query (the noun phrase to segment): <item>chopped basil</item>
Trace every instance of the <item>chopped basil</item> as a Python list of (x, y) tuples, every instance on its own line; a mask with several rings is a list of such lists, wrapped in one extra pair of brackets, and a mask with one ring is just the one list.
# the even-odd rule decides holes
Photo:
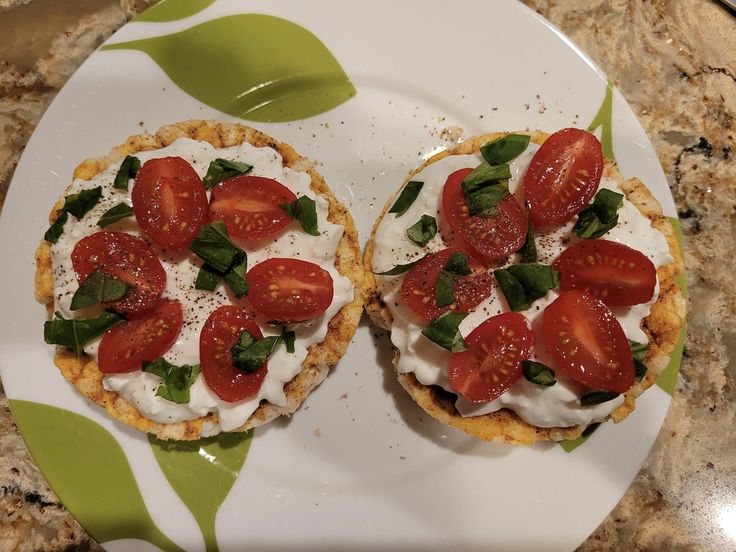
[(407, 235), (417, 246), (424, 247), (437, 233), (437, 223), (435, 218), (429, 215), (424, 214), (416, 223), (407, 229)]
[(307, 196), (301, 196), (296, 200), (288, 204), (280, 205), (281, 209), (285, 211), (291, 218), (297, 220), (300, 224), (305, 232), (316, 237), (320, 235), (318, 228), (318, 220), (316, 210), (316, 202)]
[(530, 217), (528, 217), (528, 227), (525, 242), (519, 252), (521, 256), (520, 262), (525, 263), (532, 263), (536, 262), (538, 258), (535, 241), (535, 234), (533, 225)]
[(170, 363), (162, 357), (152, 362), (143, 361), (142, 371), (154, 374), (162, 378), (163, 382), (157, 390), (156, 395), (173, 402), (177, 404), (185, 404), (189, 402), (190, 398), (190, 390), (191, 386), (197, 378), (200, 372), (200, 364), (176, 366)]
[(68, 219), (68, 213), (62, 210), (57, 213), (57, 218), (51, 225), (44, 235), (44, 239), (52, 243), (56, 243), (63, 232), (64, 226)]
[(641, 361), (635, 358), (634, 359), (635, 376), (638, 381), (641, 381), (646, 375), (648, 369), (646, 365)]
[(287, 353), (291, 354), (295, 353), (295, 332), (286, 329), (286, 327), (283, 327), (281, 336), (284, 342), (286, 349)]
[(549, 387), (554, 385), (557, 382), (555, 372), (550, 368), (542, 363), (528, 360), (524, 360), (522, 363), (522, 369), (524, 377), (530, 382), (535, 384)]
[(633, 358), (640, 361), (644, 360), (648, 354), (649, 350), (649, 346), (647, 344), (643, 344), (630, 340), (628, 340), (631, 350)]
[(466, 317), (468, 313), (456, 313), (448, 311), (430, 322), (428, 326), (422, 331), (423, 335), (436, 344), (452, 352), (458, 352), (466, 350), (467, 346), (459, 330), (459, 325)]
[(222, 181), (233, 177), (243, 175), (248, 173), (252, 170), (253, 166), (245, 163), (227, 160), (221, 158), (217, 158), (210, 163), (207, 173), (203, 180), (203, 184), (206, 189), (210, 189)]
[(510, 168), (508, 164), (497, 165), (493, 165), (483, 162), (470, 172), (463, 180), (461, 186), (462, 191), (467, 195), (484, 187), (488, 184), (507, 180), (511, 178)]
[(84, 346), (113, 327), (124, 322), (124, 318), (110, 311), (104, 311), (99, 317), (90, 319), (66, 319), (57, 311), (55, 319), (44, 322), (44, 339), (47, 344), (54, 344), (68, 347), (72, 349), (77, 357), (82, 357)]
[(118, 189), (127, 190), (128, 188), (129, 179), (136, 177), (141, 165), (140, 161), (137, 157), (131, 156), (126, 156), (122, 162), (114, 180), (113, 188)]
[(458, 278), (462, 276), (469, 275), (471, 271), (468, 265), (468, 255), (458, 252), (453, 252), (441, 271), (435, 286), (435, 300), (438, 306), (443, 307), (455, 303), (454, 285)]
[(131, 207), (125, 203), (121, 202), (104, 213), (97, 223), (99, 227), (103, 228), (124, 218), (133, 216), (133, 211)]
[(261, 367), (279, 346), (283, 340), (283, 336), (271, 336), (256, 340), (253, 337), (246, 329), (236, 343), (231, 349), (233, 364), (237, 367), (249, 373), (257, 372)]
[(602, 422), (595, 422), (597, 423), (592, 423), (592, 424), (585, 428), (581, 434), (581, 438), (582, 437), (586, 438), (590, 436), (600, 427), (601, 423)]
[(195, 283), (195, 289), (214, 292), (221, 278), (219, 274), (215, 272), (213, 268), (206, 264), (203, 264), (199, 271)]
[(106, 275), (98, 270), (96, 270), (85, 279), (74, 294), (71, 301), (70, 307), (73, 311), (91, 306), (99, 303), (117, 300), (126, 295), (130, 288), (126, 283)]
[(615, 227), (618, 221), (618, 216), (617, 211), (623, 206), (623, 195), (604, 188), (597, 192), (592, 204), (588, 205), (579, 213), (578, 218), (573, 228), (573, 232), (578, 236), (582, 238), (589, 239), (599, 238)]
[(614, 399), (619, 396), (619, 393), (611, 391), (587, 391), (581, 396), (580, 401), (581, 406), (590, 406), (600, 404)]
[(412, 205), (418, 196), (424, 184), (422, 181), (409, 181), (403, 189), (395, 202), (388, 212), (391, 213), (395, 213), (397, 218), (404, 214)]
[(57, 211), (57, 218), (44, 235), (44, 239), (52, 243), (56, 243), (63, 232), (64, 225), (68, 219), (67, 213), (71, 213), (79, 220), (97, 204), (102, 195), (102, 187), (98, 186), (91, 189), (83, 190), (77, 193), (65, 197), (64, 206)]
[(397, 265), (387, 271), (374, 273), (374, 274), (378, 275), (389, 276), (399, 275), (404, 273), (408, 271), (414, 266), (426, 257), (421, 258), (409, 263)]
[(526, 150), (530, 140), (530, 136), (526, 135), (512, 134), (507, 135), (487, 143), (480, 147), (480, 151), (485, 160), (491, 165), (498, 165), (510, 162)]
[(239, 299), (246, 295), (248, 291), (248, 284), (246, 280), (247, 266), (247, 258), (245, 252), (241, 251), (236, 257), (232, 267), (222, 276), (224, 281), (230, 288), (236, 297)]
[(189, 250), (199, 256), (209, 265), (217, 271), (224, 273), (228, 271), (232, 265), (238, 252), (241, 251), (230, 239), (225, 224), (221, 221), (215, 221), (201, 227), (197, 235), (189, 246)]
[(534, 301), (545, 296), (550, 289), (557, 289), (559, 285), (559, 272), (549, 266), (540, 264), (525, 264), (521, 265), (511, 265), (504, 269), (495, 270), (494, 275), (499, 284), (511, 311), (522, 311), (528, 309)]

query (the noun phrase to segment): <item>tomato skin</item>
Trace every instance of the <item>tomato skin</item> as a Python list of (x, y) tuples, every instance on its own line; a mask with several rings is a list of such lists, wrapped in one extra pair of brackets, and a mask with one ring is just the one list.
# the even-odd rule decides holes
[(143, 240), (134, 236), (120, 232), (101, 231), (83, 238), (75, 246), (71, 255), (72, 264), (77, 276), (77, 280), (81, 283), (97, 269), (107, 275), (122, 281), (133, 288), (121, 299), (107, 303), (115, 310), (126, 313), (139, 313), (151, 308), (156, 304), (166, 284), (166, 273), (153, 249)]
[(652, 262), (641, 252), (613, 241), (597, 239), (581, 241), (567, 248), (554, 262), (552, 266), (560, 272), (560, 290), (565, 291), (579, 289), (593, 295), (609, 306), (628, 306), (647, 302), (652, 298), (656, 284), (656, 270)]
[[(469, 312), (491, 294), (493, 287), (493, 276), (485, 270), (482, 264), (470, 254), (461, 249), (449, 248), (428, 255), (408, 271), (403, 280), (400, 291), (403, 302), (427, 322), (450, 310), (457, 312)], [(454, 252), (459, 253), (465, 253), (468, 257), (468, 264), (472, 273), (457, 280), (454, 287), (456, 302), (451, 305), (443, 307), (438, 307), (435, 298), (435, 287), (443, 267)]]
[(315, 318), (323, 313), (331, 304), (333, 297), (333, 280), (329, 273), (314, 263), (297, 259), (285, 258), (271, 258), (253, 266), (246, 275), (249, 286), (248, 300), (257, 312), (268, 319), (286, 323), (301, 322)]
[(590, 389), (623, 393), (633, 386), (635, 373), (631, 350), (621, 325), (603, 302), (591, 295), (579, 290), (564, 291), (544, 310), (542, 328), (547, 349), (554, 360), (557, 367), (573, 379)]
[(137, 174), (131, 195), (135, 217), (143, 232), (158, 245), (178, 251), (185, 249), (195, 237), (199, 229), (207, 221), (208, 211), (206, 192), (201, 180), (190, 164), (180, 157), (167, 157), (148, 160), (144, 163)]
[(245, 329), (257, 340), (264, 338), (260, 329), (247, 310), (231, 305), (224, 305), (213, 311), (205, 322), (200, 335), (200, 360), (202, 373), (209, 388), (221, 399), (227, 402), (235, 402), (249, 398), (256, 394), (261, 386), (268, 369), (268, 362), (264, 362), (257, 371), (250, 373), (233, 366), (231, 350)]
[(230, 235), (252, 240), (265, 238), (275, 234), (288, 225), (292, 219), (279, 206), (297, 200), (296, 194), (275, 180), (258, 176), (242, 175), (223, 181), (212, 189), (209, 208), (211, 220), (223, 220)]
[(494, 316), (488, 319), (471, 332), (465, 340), (468, 347), (465, 351), (451, 354), (449, 365), (450, 384), (454, 390), (471, 402), (482, 403), (496, 399), (513, 385), (522, 375), (521, 361), (531, 357), (535, 334), (529, 328), (527, 319), (520, 313), (509, 312)]
[(154, 309), (146, 313), (130, 317), (128, 321), (111, 329), (103, 335), (98, 351), (98, 366), (102, 373), (127, 373), (140, 370), (144, 361), (153, 361), (164, 355), (175, 342), (183, 323), (183, 314), (181, 305), (178, 301), (162, 299)]
[(452, 230), (460, 236), (468, 249), (476, 255), (488, 261), (503, 259), (522, 247), (525, 241), (528, 225), (526, 214), (513, 195), (509, 194), (496, 204), (497, 214), (489, 218), (477, 216), (470, 216), (461, 186), (463, 180), (473, 169), (467, 168), (456, 171), (449, 175), (443, 188), (442, 204), (444, 214)]
[(572, 128), (566, 128), (552, 134), (542, 145), (532, 159), (523, 180), (523, 187), (525, 199), (529, 207), (530, 216), (535, 227), (559, 226), (571, 219), (587, 205), (596, 193), (601, 179), (603, 167), (602, 146), (595, 136), (583, 130)]

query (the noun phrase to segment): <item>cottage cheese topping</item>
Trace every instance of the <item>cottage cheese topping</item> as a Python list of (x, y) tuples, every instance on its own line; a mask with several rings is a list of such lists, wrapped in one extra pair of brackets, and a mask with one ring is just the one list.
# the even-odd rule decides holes
[[(418, 259), (428, 253), (461, 243), (445, 243), (442, 236), (452, 236), (442, 210), (442, 190), (448, 175), (459, 169), (477, 166), (482, 160), (481, 155), (450, 155), (428, 166), (411, 179), (425, 182), (418, 198), (405, 214), (399, 217), (387, 213), (376, 231), (373, 256), (373, 270), (378, 273)], [(557, 383), (551, 387), (536, 386), (522, 377), (508, 390), (495, 400), (482, 404), (475, 404), (459, 396), (455, 406), (463, 416), (478, 416), (505, 408), (511, 409), (527, 422), (538, 427), (564, 427), (602, 420), (623, 402), (623, 397), (589, 407), (580, 407), (579, 399), (584, 388), (556, 369)], [(433, 343), (420, 333), (426, 325), (412, 310), (404, 305), (400, 296), (400, 288), (404, 275), (394, 276), (377, 276), (379, 291), (392, 315), (391, 340), (401, 353), (397, 368), (400, 373), (413, 373), (423, 385), (438, 385), (451, 392), (447, 367), (451, 353)], [(657, 268), (673, 261), (666, 239), (632, 203), (624, 199), (617, 226), (602, 238), (618, 242), (643, 252)], [(536, 235), (538, 262), (549, 264), (570, 244), (580, 239), (572, 234), (573, 220), (561, 227)], [(645, 304), (611, 309), (629, 339), (642, 343), (649, 341), (639, 326), (658, 296), (658, 286), (651, 300)], [(541, 326), (543, 309), (557, 298), (558, 293), (552, 290), (543, 298), (533, 303), (530, 309), (521, 312), (530, 322), (535, 335), (534, 359), (555, 369), (554, 362), (545, 349)], [(468, 315), (460, 325), (461, 334), (466, 336), (489, 317), (509, 310), (502, 293), (494, 286), (494, 292)], [(441, 230), (425, 248), (419, 248), (407, 238), (405, 231), (424, 214), (434, 215)], [(510, 191), (522, 202), (521, 180), (538, 146), (531, 143), (527, 150), (511, 163)], [(623, 194), (615, 179), (603, 178), (600, 186)]]
[[(164, 149), (136, 153), (142, 163), (156, 157), (179, 156), (189, 162), (200, 177), (204, 176), (211, 161), (219, 157), (254, 165), (251, 174), (276, 179), (298, 196), (305, 195), (316, 201), (320, 236), (307, 235), (295, 220), (274, 237), (256, 241), (233, 240), (247, 253), (249, 268), (268, 258), (289, 257), (313, 262), (328, 272), (333, 279), (334, 297), (328, 309), (319, 318), (288, 326), (296, 334), (295, 353), (289, 354), (282, 346), (269, 358), (268, 371), (258, 395), (236, 403), (223, 402), (207, 386), (201, 373), (190, 389), (190, 403), (182, 405), (154, 396), (162, 380), (157, 375), (141, 372), (105, 375), (104, 388), (116, 391), (135, 406), (142, 415), (154, 421), (166, 423), (195, 419), (213, 411), (218, 414), (220, 428), (225, 431), (236, 429), (244, 423), (263, 399), (277, 405), (286, 405), (283, 385), (299, 373), (309, 346), (324, 341), (330, 320), (344, 306), (353, 300), (353, 284), (335, 269), (336, 251), (344, 230), (342, 226), (327, 221), (328, 202), (310, 189), (311, 176), (282, 167), (282, 157), (272, 148), (257, 148), (247, 143), (229, 148), (216, 149), (208, 143), (186, 139), (180, 139)], [(226, 304), (242, 304), (221, 284), (214, 293), (193, 288), (202, 261), (190, 252), (171, 252), (151, 243), (167, 273), (167, 284), (162, 296), (180, 301), (184, 315), (184, 324), (175, 344), (163, 357), (175, 364), (199, 364), (199, 335), (204, 322), (215, 309)], [(131, 205), (130, 194), (111, 187), (120, 164), (115, 164), (88, 182), (75, 179), (68, 194), (100, 185), (103, 189), (103, 198), (80, 222), (70, 216), (63, 234), (52, 249), (55, 307), (67, 318), (88, 318), (97, 314), (102, 307), (70, 311), (71, 299), (78, 286), (71, 261), (71, 251), (80, 239), (101, 230), (96, 224), (102, 214), (122, 200)], [(134, 219), (124, 219), (104, 229), (143, 236)], [(265, 336), (279, 334), (281, 329), (268, 326), (265, 319), (256, 318)], [(84, 347), (95, 359), (100, 339)], [(135, 186), (131, 179), (130, 190)]]

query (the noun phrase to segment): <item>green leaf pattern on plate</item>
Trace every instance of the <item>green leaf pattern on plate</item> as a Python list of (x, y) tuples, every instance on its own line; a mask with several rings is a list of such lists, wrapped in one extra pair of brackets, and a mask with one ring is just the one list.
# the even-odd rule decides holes
[(609, 80), (607, 83), (604, 99), (597, 113), (587, 130), (593, 132), (600, 127), (601, 129), (601, 138), (602, 150), (604, 158), (616, 161), (613, 149), (612, 126), (613, 87)]
[(259, 14), (240, 14), (214, 19), (174, 34), (108, 45), (101, 50), (132, 49), (147, 53), (181, 89), (200, 101), (227, 114), (247, 120), (261, 122), (284, 122), (302, 119), (328, 111), (355, 95), (355, 88), (333, 55), (315, 35), (300, 26), (281, 18)]
[(36, 463), (60, 499), (72, 514), (99, 543), (121, 539), (140, 539), (153, 544), (164, 550), (182, 550), (161, 532), (151, 519), (128, 461), (118, 441), (100, 425), (88, 418), (70, 411), (39, 403), (10, 399), (9, 403), (24, 439)]
[(194, 516), (202, 532), (208, 552), (218, 550), (215, 528), (215, 520), (218, 509), (227, 496), (236, 480), (249, 449), (253, 434), (252, 430), (245, 433), (224, 433), (215, 437), (194, 441), (163, 441), (149, 435), (149, 440), (155, 456), (164, 474), (175, 491)]
[(162, 0), (146, 10), (134, 18), (134, 22), (166, 22), (173, 21), (185, 18), (195, 14), (203, 10), (213, 3), (214, 0)]

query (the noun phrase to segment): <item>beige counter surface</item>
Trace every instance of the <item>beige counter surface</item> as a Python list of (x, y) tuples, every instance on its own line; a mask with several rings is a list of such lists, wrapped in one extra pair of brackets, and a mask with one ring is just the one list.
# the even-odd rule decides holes
[[(736, 550), (736, 361), (736, 238), (736, 14), (718, 2), (705, 0), (524, 0), (528, 5), (556, 24), (602, 67), (630, 103), (653, 143), (666, 174), (682, 223), (690, 291), (687, 339), (681, 373), (670, 411), (655, 445), (636, 479), (616, 508), (579, 549), (590, 550)], [(102, 41), (148, 4), (141, 0), (0, 0), (0, 201), (1, 205), (19, 156), (43, 112), (71, 74)], [(0, 550), (99, 549), (61, 505), (32, 462), (15, 427), (0, 386)]]

